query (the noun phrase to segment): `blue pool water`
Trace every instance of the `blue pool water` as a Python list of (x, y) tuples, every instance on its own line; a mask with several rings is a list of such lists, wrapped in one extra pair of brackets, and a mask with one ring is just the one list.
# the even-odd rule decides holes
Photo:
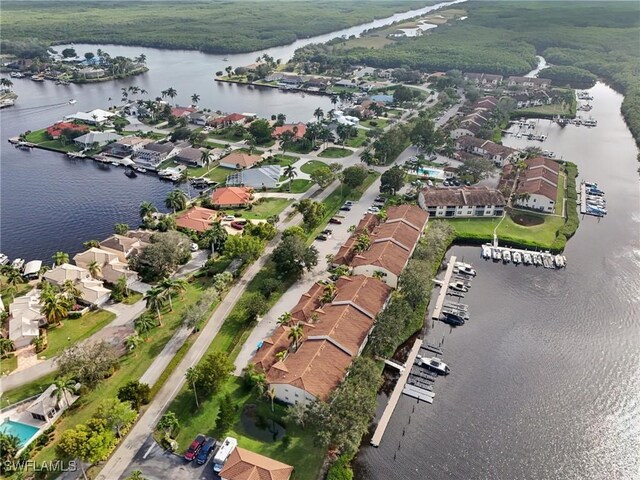
[(444, 172), (443, 170), (428, 168), (421, 168), (418, 170), (418, 174), (428, 176), (435, 179), (444, 179), (445, 177)]
[(18, 422), (10, 421), (10, 420), (0, 424), (0, 430), (1, 432), (17, 436), (20, 440), (20, 445), (23, 446), (37, 433), (39, 429), (30, 425)]

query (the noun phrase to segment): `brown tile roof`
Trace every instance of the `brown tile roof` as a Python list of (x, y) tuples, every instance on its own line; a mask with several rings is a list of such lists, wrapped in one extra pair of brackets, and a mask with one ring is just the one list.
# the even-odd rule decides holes
[(203, 232), (210, 228), (217, 215), (216, 211), (210, 209), (199, 207), (192, 207), (192, 208), (176, 217), (176, 226), (184, 228), (194, 230), (198, 232)]
[(265, 456), (237, 447), (236, 447), (231, 454), (226, 462), (224, 467), (220, 473), (220, 477), (226, 480), (289, 480), (293, 471), (293, 467)]
[[(299, 139), (303, 138), (306, 132), (307, 128), (304, 123), (299, 123), (295, 124), (287, 124), (280, 126), (276, 126), (273, 131), (272, 136), (277, 137), (281, 136), (285, 132), (289, 131), (294, 133), (294, 138)], [(295, 127), (295, 132), (293, 131)]]
[(490, 189), (487, 187), (476, 187), (444, 188), (432, 187), (423, 189), (419, 194), (423, 196), (426, 207), (441, 206), (457, 206), (496, 205), (505, 205), (505, 201), (503, 196), (498, 190)]
[(370, 234), (376, 226), (380, 224), (380, 220), (376, 214), (366, 213), (358, 224), (352, 236), (350, 236), (340, 248), (336, 255), (335, 255), (333, 263), (337, 265), (345, 265), (350, 263), (356, 253), (353, 251), (358, 235), (365, 232)]
[(486, 141), (481, 147), (491, 155), (497, 155), (506, 156), (510, 155), (515, 152), (517, 152), (517, 150), (506, 146), (495, 143), (491, 141)]
[(240, 168), (249, 168), (262, 160), (260, 156), (256, 155), (252, 155), (242, 152), (235, 151), (220, 160), (221, 163), (230, 164), (236, 166), (240, 165)]
[(396, 244), (411, 253), (420, 238), (421, 230), (417, 230), (411, 226), (401, 221), (396, 221), (389, 223), (385, 223), (377, 227), (372, 234), (372, 244), (390, 241)]
[(551, 182), (550, 183), (557, 187), (558, 181), (558, 174), (545, 168), (541, 167), (537, 167), (535, 168), (531, 168), (526, 170), (523, 175), (525, 181), (536, 179), (540, 179), (547, 180), (547, 183)]
[(386, 223), (401, 221), (413, 227), (421, 232), (426, 225), (429, 217), (429, 214), (418, 207), (414, 205), (400, 205), (398, 206), (392, 206), (386, 209), (387, 216)]
[(377, 266), (383, 268), (396, 275), (400, 275), (407, 263), (410, 256), (410, 252), (390, 241), (373, 243), (368, 250), (355, 256), (351, 264), (354, 267), (369, 265)]
[(250, 203), (251, 192), (250, 189), (243, 187), (222, 187), (216, 189), (213, 193), (211, 199), (213, 205), (224, 207), (224, 206), (241, 205)]
[(546, 197), (555, 202), (557, 198), (557, 188), (540, 179), (536, 180), (531, 180), (519, 183), (517, 190), (517, 193), (521, 193), (538, 194)]
[(536, 157), (525, 160), (528, 168), (530, 169), (543, 166), (548, 168), (552, 170), (557, 173), (561, 172), (560, 171), (560, 165), (556, 162), (550, 159), (543, 157)]
[(307, 322), (311, 321), (311, 314), (322, 305), (320, 299), (322, 297), (324, 290), (324, 285), (315, 282), (310, 289), (306, 293), (302, 295), (299, 301), (290, 311), (292, 317), (301, 322)]
[[(319, 337), (329, 339), (337, 346), (341, 348), (351, 355), (355, 357), (358, 353), (360, 347), (365, 340), (370, 330), (374, 323), (374, 319), (361, 312), (360, 310), (350, 305), (341, 305), (327, 304), (319, 313), (319, 319), (317, 323), (304, 327), (305, 337), (305, 341)], [(285, 361), (288, 365), (291, 362)]]
[(272, 335), (268, 338), (264, 340), (262, 345), (253, 357), (252, 361), (260, 371), (266, 372), (277, 362), (276, 353), (289, 348), (290, 340), (288, 336), (291, 328), (284, 326), (278, 326)]
[(471, 136), (464, 136), (457, 139), (456, 142), (459, 148), (480, 148), (486, 141), (486, 140), (479, 138)]
[(375, 278), (369, 277), (362, 275), (356, 275), (348, 277), (342, 277), (336, 282), (337, 292), (332, 303), (333, 305), (350, 304), (373, 319), (384, 307), (391, 293), (392, 289), (383, 282)]
[(343, 350), (335, 345), (330, 340), (305, 340), (295, 353), (289, 355), (285, 361), (287, 368), (283, 369), (272, 367), (267, 374), (267, 384), (287, 384), (295, 386), (304, 390), (318, 398), (326, 399), (331, 391), (339, 385), (352, 361), (352, 357)]

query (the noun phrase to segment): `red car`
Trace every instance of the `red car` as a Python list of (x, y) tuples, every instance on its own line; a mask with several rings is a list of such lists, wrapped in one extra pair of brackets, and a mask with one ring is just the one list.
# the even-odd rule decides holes
[(230, 225), (233, 228), (237, 230), (242, 230), (244, 229), (244, 225), (242, 223), (238, 222), (231, 222)]
[(198, 434), (195, 440), (191, 444), (184, 455), (184, 459), (188, 461), (193, 461), (202, 447), (202, 446), (205, 441), (205, 436), (201, 434)]

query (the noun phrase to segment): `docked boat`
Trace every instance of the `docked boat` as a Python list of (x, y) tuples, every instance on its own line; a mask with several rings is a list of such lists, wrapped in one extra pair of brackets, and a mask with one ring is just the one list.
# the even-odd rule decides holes
[(520, 252), (516, 251), (514, 252), (513, 253), (513, 263), (516, 264), (520, 264), (522, 261), (522, 256)]
[(523, 254), (523, 264), (527, 265), (531, 265), (532, 263), (532, 257), (530, 253), (526, 252), (524, 253)]
[(482, 245), (482, 257), (486, 259), (491, 258), (491, 248), (487, 245)]
[(77, 103), (77, 100), (73, 99), (70, 99), (69, 101), (69, 105), (70, 104), (72, 105)]
[(465, 293), (469, 291), (469, 285), (461, 280), (456, 280), (458, 281), (452, 282), (449, 284), (449, 288), (455, 291), (463, 292)]
[(535, 266), (543, 266), (543, 260), (541, 255), (536, 253), (537, 254), (532, 254), (533, 264), (534, 262)]
[(124, 172), (125, 175), (130, 178), (135, 178), (137, 177), (137, 173), (132, 169), (131, 168), (127, 168)]
[(555, 263), (557, 268), (562, 268), (566, 266), (565, 260), (563, 256), (561, 255), (556, 255), (554, 258)]
[(0, 265), (4, 265), (8, 263), (9, 261), (9, 259), (6, 254), (0, 253)]
[(118, 166), (120, 165), (120, 163), (116, 161), (111, 161), (111, 163), (110, 161), (111, 165)]
[(460, 262), (455, 262), (454, 271), (457, 270), (456, 274), (457, 273), (459, 273), (470, 276), (476, 276), (476, 273), (475, 269), (473, 269), (472, 265), (466, 263)]
[(461, 322), (458, 324), (463, 324), (470, 319), (468, 311), (450, 306), (443, 307), (441, 312), (444, 317), (444, 320), (449, 320), (450, 322), (444, 322), (449, 324), (452, 321), (457, 322)]
[(442, 375), (447, 375), (450, 373), (450, 369), (448, 365), (436, 357), (423, 357), (419, 355), (417, 357), (417, 363), (421, 366)]
[(86, 158), (86, 155), (82, 153), (76, 152), (68, 152), (67, 155), (67, 157), (76, 159), (77, 158)]
[(20, 258), (15, 258), (11, 263), (11, 267), (15, 268), (13, 269), (21, 270), (24, 265), (25, 261), (24, 259)]
[(141, 173), (145, 173), (148, 171), (144, 168), (140, 167), (136, 167), (134, 168), (137, 172)]
[(26, 142), (20, 142), (15, 145), (15, 149), (16, 148), (21, 150), (30, 151), (32, 147), (34, 146)]
[(555, 267), (554, 260), (553, 262), (553, 257), (549, 254), (545, 254), (542, 259), (543, 261), (543, 266), (546, 268), (551, 269)]
[(593, 119), (586, 119), (588, 120), (583, 120), (582, 123), (584, 126), (591, 127), (596, 127), (597, 125), (597, 120)]
[(504, 264), (505, 263), (509, 263), (511, 260), (511, 252), (508, 250), (504, 250), (502, 256)]
[(502, 255), (501, 251), (497, 248), (494, 248), (492, 254), (493, 252), (493, 260), (498, 261), (502, 259)]
[(38, 82), (43, 82), (44, 80), (45, 79), (43, 74), (38, 74), (40, 75), (33, 75), (31, 78), (31, 80)]
[(11, 78), (24, 78), (24, 75), (22, 73), (18, 72), (11, 72), (10, 75)]

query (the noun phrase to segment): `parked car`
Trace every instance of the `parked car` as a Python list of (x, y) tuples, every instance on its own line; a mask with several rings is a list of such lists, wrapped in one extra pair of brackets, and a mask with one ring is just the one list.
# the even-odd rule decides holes
[(192, 243), (190, 247), (190, 250), (193, 252), (197, 252), (199, 249), (199, 247), (197, 243)]
[(351, 211), (351, 207), (346, 205), (345, 205), (340, 208), (340, 211)]
[(445, 187), (450, 185), (449, 182), (450, 181), (445, 180), (442, 182), (442, 186), (446, 186)]
[(242, 223), (233, 221), (235, 222), (231, 222), (230, 226), (235, 229), (238, 230), (242, 230), (244, 229), (244, 225)]
[(330, 229), (326, 229), (321, 232), (321, 234), (322, 234), (326, 235), (330, 237), (332, 235), (333, 231)]
[(201, 434), (198, 434), (194, 441), (190, 445), (184, 455), (184, 459), (188, 461), (193, 461), (199, 452), (202, 446), (205, 441), (205, 436)]
[(324, 234), (318, 234), (320, 235), (316, 236), (316, 240), (324, 241), (328, 240), (328, 236)]
[(465, 185), (467, 186), (471, 186), (471, 182), (469, 181), (465, 181)]
[(435, 155), (431, 155), (428, 160), (430, 161), (434, 161), (437, 160), (437, 155), (433, 154)]
[(216, 442), (215, 438), (207, 437), (196, 457), (197, 464), (202, 465), (206, 463), (210, 455), (215, 451)]
[(373, 213), (378, 213), (380, 212), (380, 208), (376, 206), (373, 206), (368, 209), (368, 212)]
[(382, 203), (386, 201), (385, 197), (381, 196), (377, 196), (374, 200), (374, 202), (380, 202)]
[(453, 179), (453, 184), (456, 186), (461, 186), (461, 182), (459, 180), (455, 179), (454, 181)]
[(354, 204), (354, 202), (352, 201), (347, 201), (343, 204), (349, 206), (353, 206)]
[(316, 151), (320, 150), (321, 147), (317, 145), (311, 149), (314, 151)]
[(236, 218), (232, 215), (227, 215), (223, 217), (223, 221), (234, 221), (235, 219)]
[(330, 225), (331, 224), (334, 224), (339, 225), (343, 223), (340, 219), (334, 217), (329, 220)]

